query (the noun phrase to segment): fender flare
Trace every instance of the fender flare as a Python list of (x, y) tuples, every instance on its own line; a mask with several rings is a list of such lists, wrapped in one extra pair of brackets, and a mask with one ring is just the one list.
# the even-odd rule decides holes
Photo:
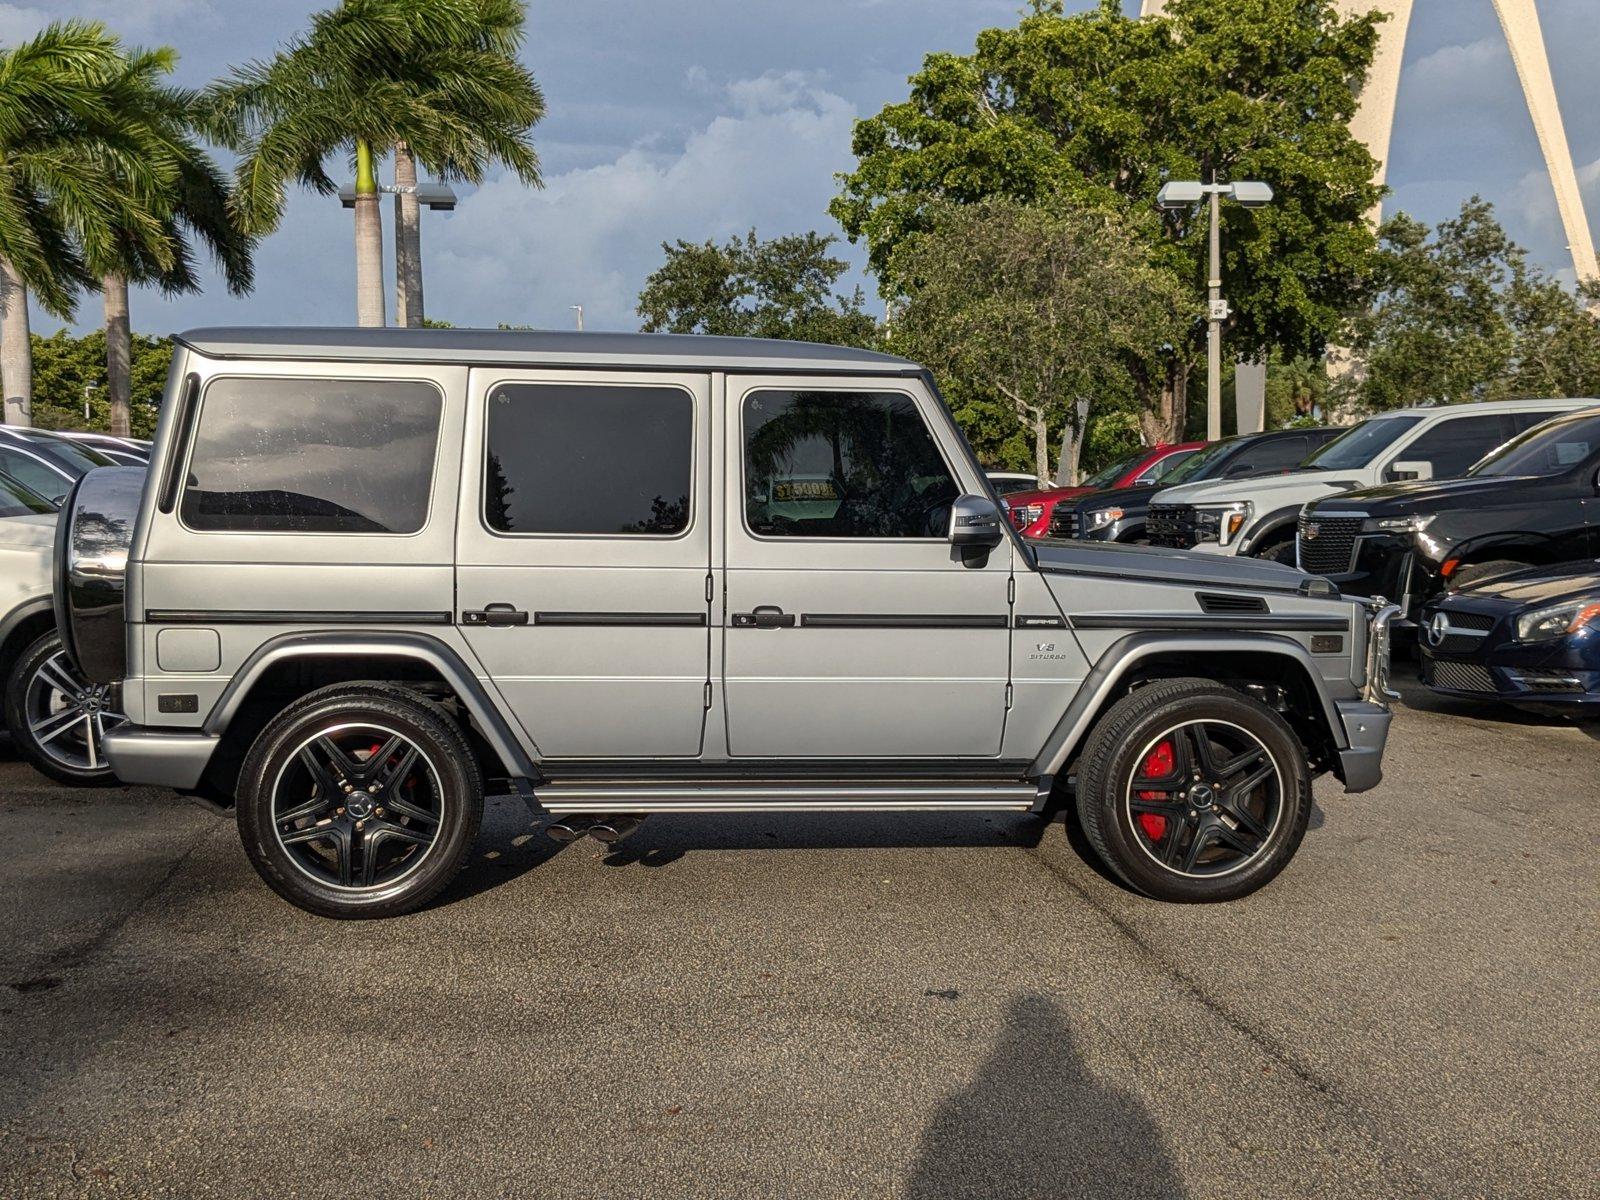
[(1090, 731), (1092, 720), (1119, 684), (1139, 662), (1159, 653), (1210, 653), (1240, 651), (1270, 653), (1294, 662), (1304, 670), (1320, 701), (1324, 720), (1336, 750), (1348, 749), (1348, 738), (1333, 697), (1305, 647), (1290, 638), (1268, 634), (1246, 634), (1223, 631), (1208, 634), (1178, 635), (1159, 632), (1130, 633), (1114, 643), (1096, 661), (1030, 767), (1029, 776), (1060, 776), (1069, 758)]
[(1277, 532), (1284, 527), (1294, 528), (1303, 504), (1281, 507), (1261, 516), (1246, 532), (1239, 544), (1238, 553), (1242, 555), (1252, 554), (1267, 536)]
[(467, 708), (480, 732), (512, 778), (535, 780), (541, 778), (533, 753), (507, 721), (485, 687), (454, 649), (436, 637), (416, 632), (367, 631), (328, 631), (277, 635), (260, 645), (237, 671), (208, 714), (201, 730), (212, 738), (221, 737), (261, 676), (276, 664), (302, 658), (393, 656), (420, 662), (436, 670)]
[(49, 594), (25, 600), (0, 619), (0, 648), (6, 644), (21, 625), (39, 616), (53, 614), (53, 599)]

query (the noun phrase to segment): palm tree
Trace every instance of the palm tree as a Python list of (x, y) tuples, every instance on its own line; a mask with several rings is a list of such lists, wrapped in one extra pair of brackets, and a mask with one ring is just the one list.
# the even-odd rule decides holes
[[(327, 195), (337, 190), (323, 164), (332, 153), (352, 157), (356, 173), (355, 214), (358, 324), (383, 325), (382, 242), (376, 163), (386, 153), (399, 150), (401, 178), (419, 162), (443, 178), (479, 183), (492, 163), (504, 163), (527, 183), (538, 185), (538, 160), (527, 135), (543, 114), (542, 96), (530, 73), (515, 60), (525, 14), (520, 0), (345, 0), (339, 8), (314, 15), (310, 33), (295, 39), (269, 62), (247, 64), (207, 90), (208, 128), (241, 155), (232, 204), (242, 226), (252, 232), (269, 233), (281, 221), (287, 185), (293, 180)], [(419, 303), (407, 308), (407, 319), (420, 322), (420, 266), (412, 255), (404, 267)], [(415, 229), (414, 195), (402, 199), (400, 227)], [(402, 233), (409, 252), (418, 245), (410, 233)]]
[(32, 367), (27, 298), (30, 288), (47, 311), (66, 321), (74, 318), (78, 291), (94, 284), (84, 259), (104, 253), (119, 235), (163, 262), (159, 224), (137, 199), (157, 190), (173, 165), (145, 129), (119, 121), (129, 102), (128, 62), (117, 39), (96, 22), (54, 22), (33, 38), (0, 52), (0, 372), (4, 386), (6, 423), (30, 424)]
[(253, 283), (253, 239), (239, 231), (230, 217), (228, 187), (220, 171), (193, 135), (198, 111), (198, 94), (162, 85), (161, 77), (171, 70), (172, 58), (137, 53), (127, 61), (127, 106), (121, 113), (124, 124), (143, 128), (146, 137), (160, 141), (175, 167), (158, 192), (140, 197), (145, 209), (160, 223), (160, 254), (152, 254), (148, 245), (132, 231), (121, 229), (106, 251), (86, 256), (86, 266), (98, 280), (103, 294), (111, 433), (126, 436), (129, 431), (131, 399), (131, 333), (129, 323), (129, 283), (154, 284), (169, 294), (200, 291), (191, 238), (205, 244), (233, 295), (248, 293)]

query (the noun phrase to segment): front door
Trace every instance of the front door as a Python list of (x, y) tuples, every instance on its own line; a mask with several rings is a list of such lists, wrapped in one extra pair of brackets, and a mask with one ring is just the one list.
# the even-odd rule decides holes
[(708, 375), (477, 369), (472, 374), (457, 552), (457, 620), (472, 649), (544, 758), (691, 758), (700, 754), (709, 692), (710, 488), (707, 462), (711, 423)]
[(852, 381), (729, 377), (726, 387), (725, 585), (717, 617), (724, 627), (724, 702), (729, 756), (738, 759), (937, 759), (998, 756), (1005, 722), (1009, 660), (1010, 543), (974, 556), (949, 545), (949, 504), (959, 493), (984, 491), (969, 461), (921, 381), (900, 378)]

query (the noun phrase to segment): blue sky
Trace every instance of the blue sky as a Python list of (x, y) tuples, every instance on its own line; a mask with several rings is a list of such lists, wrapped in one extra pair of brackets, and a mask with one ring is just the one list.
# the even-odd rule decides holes
[[(633, 303), (643, 279), (659, 263), (662, 240), (720, 238), (755, 226), (763, 236), (813, 229), (836, 231), (826, 211), (835, 172), (848, 168), (851, 122), (905, 96), (907, 78), (930, 50), (968, 51), (979, 29), (1016, 21), (1021, 0), (588, 0), (531, 0), (526, 58), (545, 90), (550, 114), (536, 132), (547, 187), (533, 192), (505, 179), (467, 190), (456, 213), (424, 216), (427, 312), (460, 324), (570, 326), (572, 304), (584, 304), (589, 328), (635, 328)], [(1435, 222), (1476, 191), (1494, 202), (1510, 231), (1546, 267), (1571, 276), (1553, 196), (1490, 0), (1417, 0), (1406, 57), (1389, 176), (1394, 207)], [(334, 200), (300, 193), (291, 200), (283, 228), (261, 247), (255, 294), (236, 300), (215, 285), (200, 296), (171, 299), (140, 291), (132, 300), (135, 328), (157, 333), (209, 323), (351, 323), (354, 315), (350, 218)], [(0, 5), (0, 42), (24, 36), (48, 20), (75, 15), (100, 17), (134, 43), (169, 43), (181, 51), (180, 79), (196, 86), (238, 61), (270, 54), (318, 6), (283, 0), (24, 0)], [(1600, 34), (1595, 0), (1538, 0), (1567, 129), (1591, 216), (1600, 212)], [(97, 322), (97, 297), (87, 297), (78, 323)], [(36, 313), (36, 329), (54, 328)], [(859, 247), (842, 251), (859, 263)]]

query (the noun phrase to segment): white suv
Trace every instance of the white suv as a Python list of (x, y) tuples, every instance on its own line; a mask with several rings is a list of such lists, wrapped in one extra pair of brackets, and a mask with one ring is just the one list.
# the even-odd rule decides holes
[(1146, 531), (1152, 544), (1229, 555), (1247, 555), (1295, 563), (1295, 527), (1302, 506), (1340, 492), (1408, 479), (1453, 478), (1515, 435), (1560, 413), (1600, 404), (1597, 399), (1536, 399), (1402, 409), (1369, 418), (1325, 445), (1298, 470), (1283, 475), (1202, 482), (1165, 489), (1152, 498)]

